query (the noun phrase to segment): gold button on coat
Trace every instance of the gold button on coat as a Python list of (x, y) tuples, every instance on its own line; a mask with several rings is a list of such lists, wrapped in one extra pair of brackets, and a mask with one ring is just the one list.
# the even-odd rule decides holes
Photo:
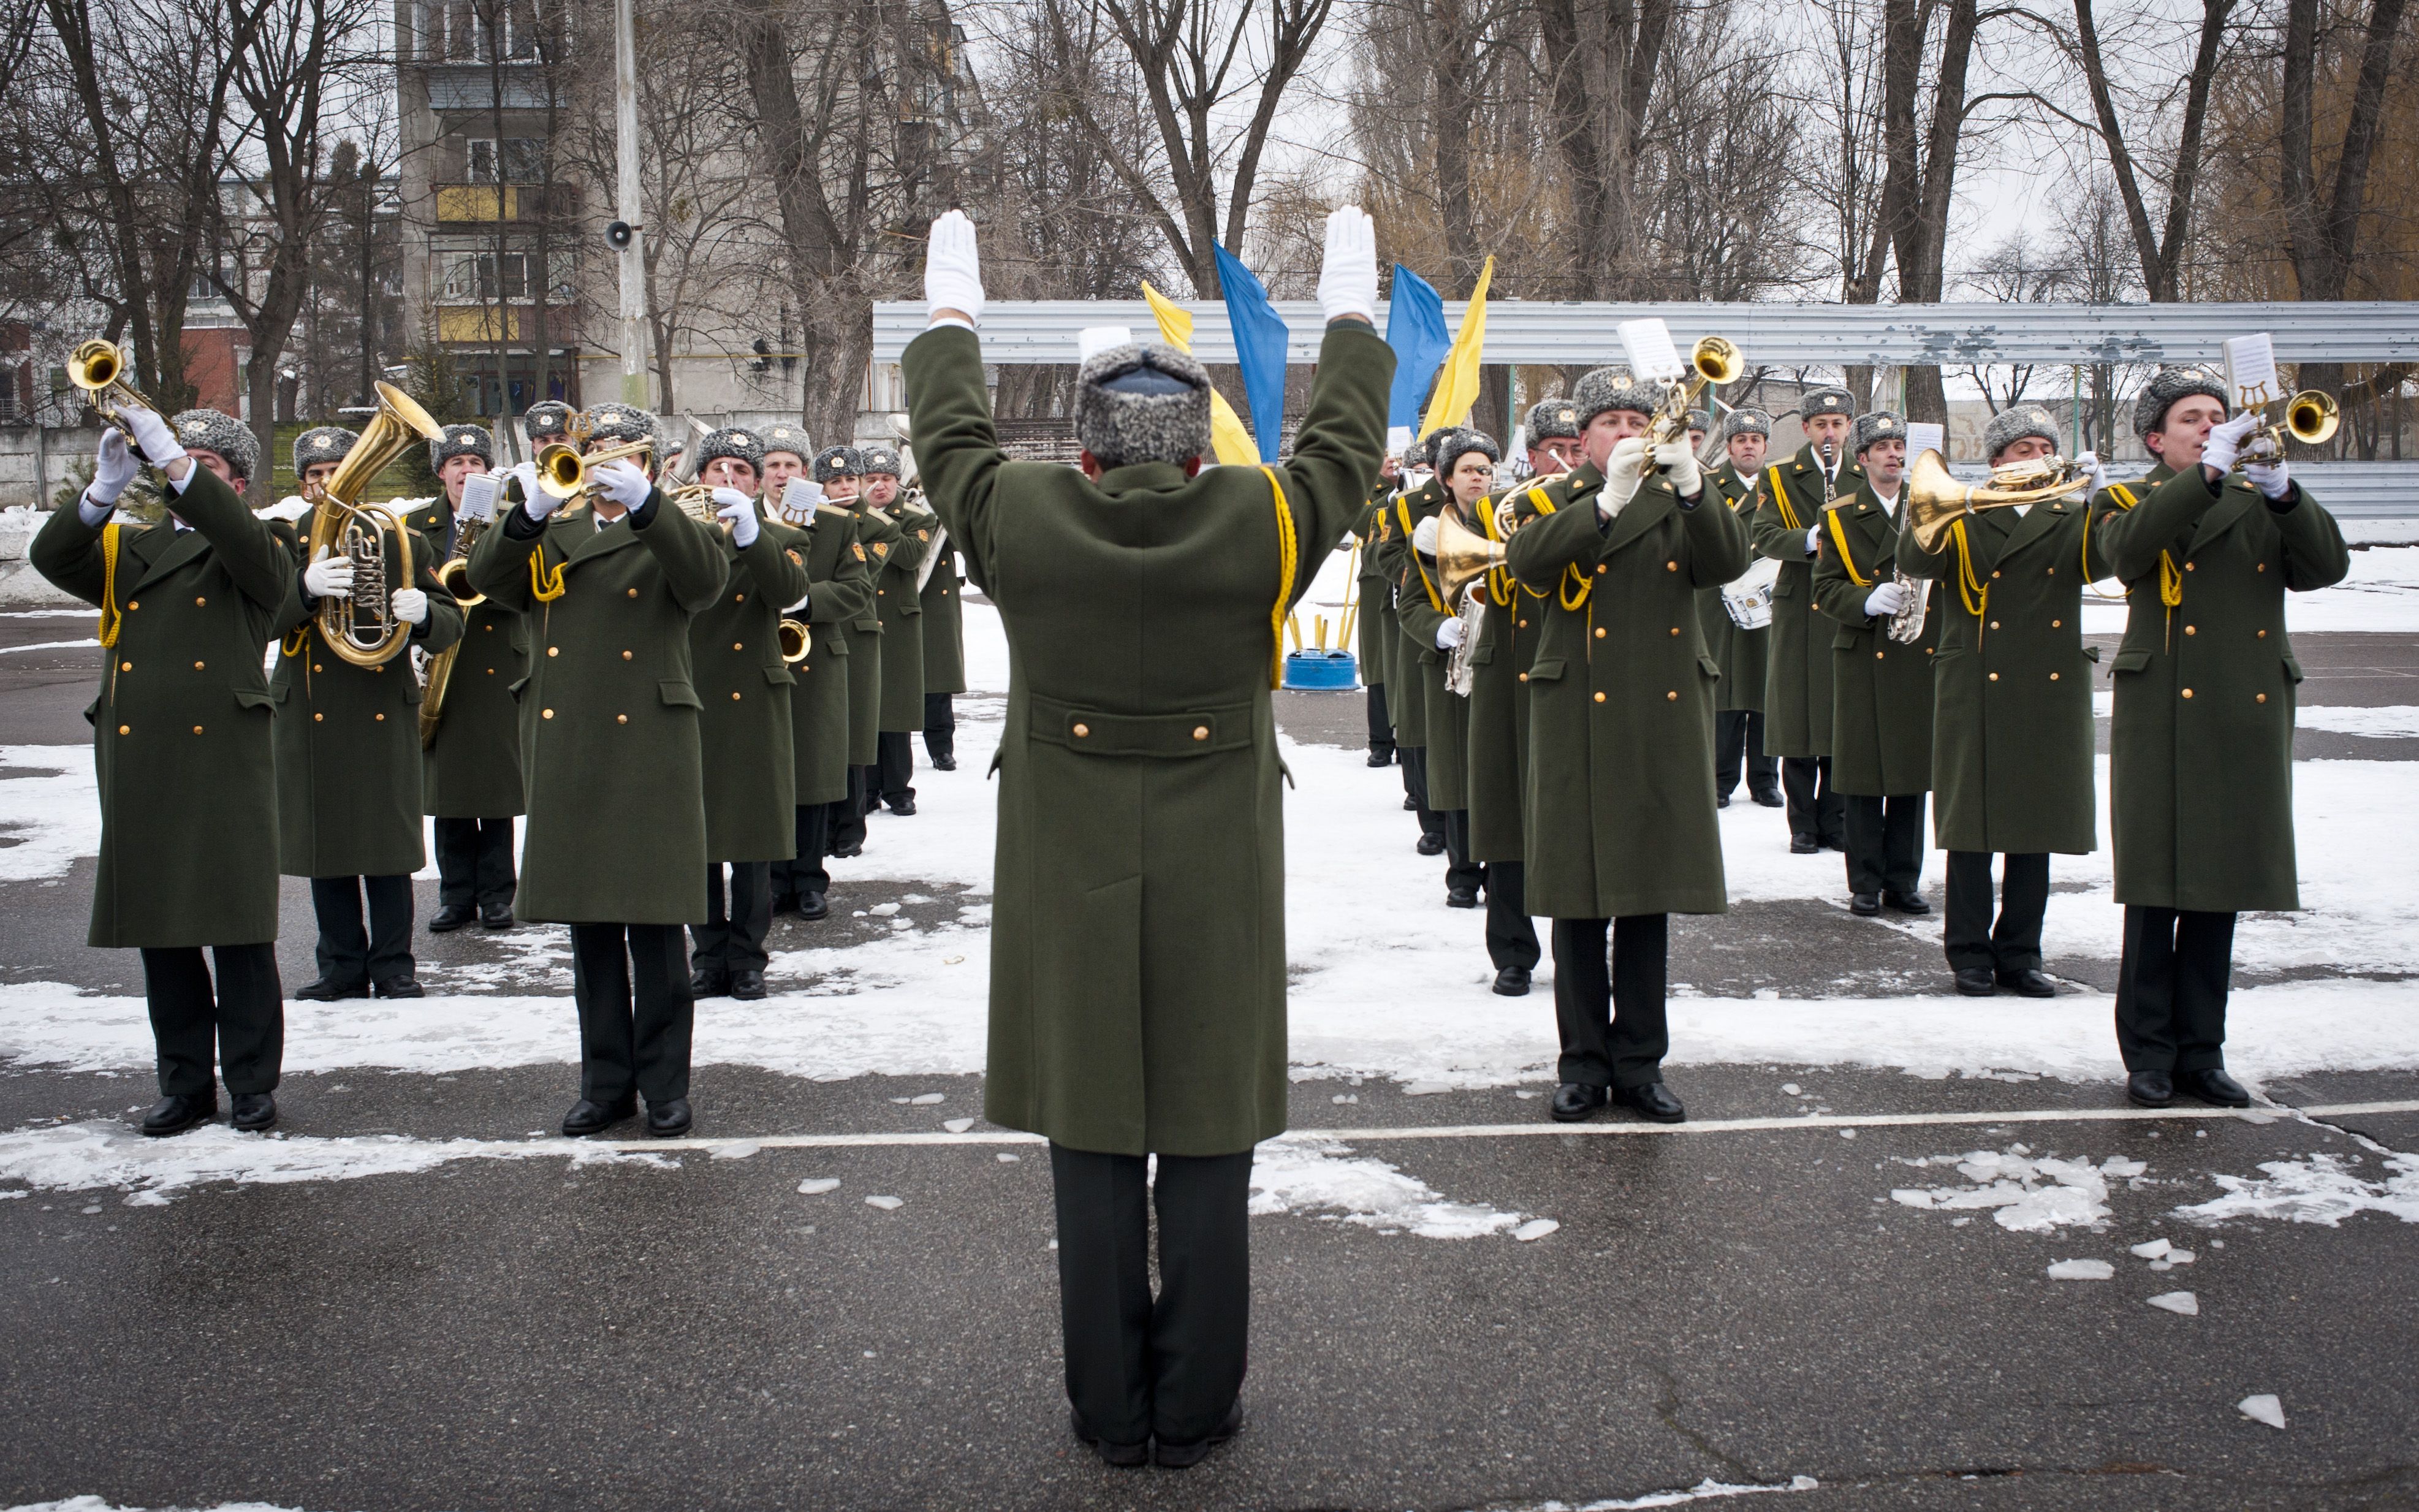
[(131, 733), (131, 727), (127, 725), (122, 724), (117, 727), (117, 732), (121, 736)]
[(325, 717), (324, 713), (318, 713), (315, 712), (313, 716), (315, 722), (323, 722)]
[(2193, 690), (2188, 687), (2181, 689), (2181, 697), (2188, 700), (2194, 696)]
[(624, 725), (628, 722), (628, 717), (625, 714), (616, 715), (617, 723)]
[(554, 657), (559, 656), (559, 647), (549, 646), (547, 652), (547, 657)]
[(554, 717), (554, 711), (550, 709), (542, 709), (542, 718), (549, 720)]
[(1071, 726), (1071, 733), (1079, 738), (1087, 736), (1089, 733), (1088, 726), (1080, 722)]
[(1667, 691), (1667, 701), (1676, 701), (1678, 697), (1676, 690)]
[(1994, 671), (1987, 674), (1987, 680), (1995, 682), (1999, 680), (1999, 674)]
[(204, 727), (200, 725), (196, 725), (193, 727), (193, 733), (197, 735), (204, 734)]
[(2264, 692), (2255, 695), (2255, 701), (2259, 703), (2264, 703), (2267, 700), (2267, 696)]
[(1207, 726), (1196, 726), (1192, 733), (1192, 737), (1197, 741), (1203, 741), (1209, 738), (1210, 731)]
[(1601, 703), (1606, 701), (1606, 694), (1601, 691), (1596, 691), (1593, 696), (1595, 702)]

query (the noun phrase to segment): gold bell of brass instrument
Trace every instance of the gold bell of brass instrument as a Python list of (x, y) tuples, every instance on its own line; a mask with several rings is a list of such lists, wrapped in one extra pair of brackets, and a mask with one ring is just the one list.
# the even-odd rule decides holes
[(1905, 522), (1920, 548), (1928, 554), (1936, 553), (1958, 519), (1985, 510), (2035, 503), (2091, 491), (2092, 475), (2060, 457), (2045, 457), (1994, 470), (1989, 485), (1968, 485), (1956, 480), (1935, 451), (1927, 449), (1918, 455), (1909, 468), (1905, 485)]
[(811, 630), (807, 622), (784, 617), (777, 625), (777, 640), (783, 665), (793, 667), (802, 664), (809, 654), (811, 647)]
[(122, 378), (129, 365), (121, 347), (104, 338), (95, 338), (80, 344), (69, 357), (66, 371), (71, 384), (84, 393), (88, 406), (104, 420), (133, 440), (133, 432), (123, 412), (129, 408), (159, 412), (157, 408)]
[(1483, 578), (1488, 571), (1506, 566), (1506, 546), (1461, 524), (1451, 510), (1438, 514), (1436, 564), (1440, 591), (1449, 606), (1456, 600), (1464, 588)]
[(534, 459), (540, 487), (554, 499), (568, 501), (582, 498), (593, 490), (593, 471), (603, 463), (654, 453), (655, 441), (642, 440), (584, 454), (576, 445), (563, 441), (551, 442), (539, 450)]
[(389, 383), (377, 383), (377, 412), (329, 478), (310, 491), (315, 508), (304, 560), (316, 560), (323, 550), (347, 558), (353, 564), (354, 592), (349, 597), (323, 599), (314, 618), (324, 640), (338, 656), (357, 666), (376, 666), (391, 659), (402, 650), (413, 627), (393, 614), (393, 589), (414, 585), (409, 527), (401, 513), (383, 505), (360, 501), (376, 476), (413, 444), (439, 437), (442, 428), (417, 402)]
[(1655, 444), (1686, 438), (1687, 413), (1707, 386), (1728, 386), (1744, 375), (1746, 365), (1742, 350), (1734, 342), (1718, 335), (1708, 335), (1698, 340), (1690, 354), (1691, 374), (1685, 382), (1668, 385), (1663, 406), (1650, 424), (1649, 440)]
[(2339, 405), (2334, 396), (2319, 390), (2300, 390), (2286, 400), (2283, 423), (2269, 423), (2254, 430), (2240, 452), (2232, 471), (2241, 471), (2246, 463), (2273, 462), (2285, 458), (2287, 439), (2307, 445), (2320, 444), (2333, 437), (2340, 424)]

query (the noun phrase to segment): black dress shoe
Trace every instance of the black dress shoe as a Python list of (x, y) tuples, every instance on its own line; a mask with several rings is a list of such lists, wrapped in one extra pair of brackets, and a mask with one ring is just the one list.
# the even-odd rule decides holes
[(277, 1122), (278, 1112), (272, 1094), (268, 1092), (231, 1094), (231, 1121), (233, 1129), (242, 1132), (265, 1132)]
[(1366, 758), (1366, 765), (1372, 768), (1382, 768), (1394, 765), (1394, 758), (1391, 751), (1371, 750)]
[(1997, 985), (2007, 988), (2025, 997), (2046, 998), (2057, 996), (2057, 987), (2053, 980), (2038, 969), (2027, 968), (2019, 971), (2000, 973), (1996, 978)]
[(370, 995), (370, 988), (366, 981), (355, 983), (339, 983), (325, 978), (320, 978), (296, 990), (293, 995), (299, 1000), (318, 1001), (331, 1001), (354, 998), (367, 998)]
[(2252, 1100), (2247, 1090), (2222, 1069), (2211, 1068), (2206, 1070), (2178, 1072), (2172, 1077), (2177, 1089), (2199, 1102), (2212, 1105), (2226, 1107), (2248, 1107)]
[(1117, 1468), (1138, 1468), (1148, 1462), (1150, 1446), (1148, 1441), (1127, 1444), (1112, 1443), (1095, 1435), (1077, 1412), (1071, 1409), (1070, 1423), (1073, 1435), (1101, 1458), (1108, 1465)]
[(1241, 1427), (1241, 1408), (1238, 1400), (1230, 1408), (1219, 1425), (1208, 1438), (1196, 1443), (1179, 1444), (1161, 1441), (1155, 1445), (1154, 1459), (1160, 1468), (1183, 1469), (1196, 1465), (1215, 1448), (1235, 1437)]
[(1417, 812), (1417, 806), (1412, 797), (1407, 795), (1403, 800), (1402, 807), (1405, 811)]
[(466, 926), (478, 916), (472, 906), (461, 904), (447, 904), (442, 906), (430, 917), (427, 927), (431, 933), (448, 933)]
[(1996, 984), (1991, 971), (1980, 967), (1957, 968), (1954, 974), (1955, 991), (1962, 995), (1980, 997), (1995, 995)]
[(864, 847), (860, 843), (843, 848), (837, 849), (830, 853), (835, 858), (853, 858), (861, 855)]
[(890, 813), (899, 816), (914, 816), (917, 812), (917, 808), (913, 797), (897, 800), (889, 805)]
[(798, 894), (793, 893), (782, 893), (776, 897), (771, 906), (771, 913), (775, 918), (796, 913), (799, 905)]
[(376, 983), (374, 989), (375, 995), (383, 998), (420, 998), (425, 995), (424, 988), (408, 973)]
[(1606, 1088), (1573, 1083), (1565, 1083), (1558, 1087), (1549, 1103), (1549, 1115), (1555, 1121), (1580, 1121), (1606, 1105), (1610, 1096)]
[(140, 1124), (140, 1131), (145, 1136), (162, 1137), (176, 1134), (212, 1119), (217, 1112), (215, 1088), (196, 1094), (171, 1094), (163, 1097), (146, 1111)]
[(1446, 897), (1447, 906), (1457, 908), (1475, 908), (1478, 904), (1478, 898), (1475, 889), (1464, 887), (1449, 888)]
[(763, 975), (760, 970), (741, 969), (731, 972), (729, 993), (732, 998), (740, 1000), (758, 1000), (765, 997), (767, 991)]
[(1761, 791), (1753, 794), (1753, 801), (1759, 806), (1769, 808), (1785, 808), (1785, 798), (1780, 793), (1772, 791)]
[(2175, 1088), (2168, 1072), (2155, 1071), (2133, 1072), (2127, 1078), (2126, 1093), (2129, 1100), (2137, 1105), (2149, 1108), (2165, 1108), (2173, 1103)]
[(1416, 853), (1425, 856), (1432, 856), (1442, 853), (1446, 849), (1445, 841), (1442, 837), (1424, 833), (1415, 844)]
[(701, 965), (693, 971), (690, 985), (693, 999), (728, 995), (730, 988), (730, 979), (723, 973)]
[(1729, 795), (1725, 794), (1718, 796), (1717, 809), (1726, 809), (1731, 806), (1731, 798)]
[(1496, 995), (1509, 996), (1527, 995), (1531, 990), (1533, 978), (1531, 969), (1513, 965), (1502, 968), (1497, 974), (1492, 990)]
[(610, 1103), (599, 1103), (583, 1098), (577, 1102), (562, 1120), (562, 1131), (564, 1135), (574, 1137), (595, 1134), (636, 1113), (636, 1099), (633, 1095)]
[(480, 923), (484, 929), (491, 931), (502, 931), (514, 928), (517, 922), (510, 903), (495, 903), (482, 906), (480, 910)]
[(1795, 855), (1807, 855), (1817, 854), (1823, 849), (1818, 841), (1804, 837), (1793, 836), (1790, 846), (1791, 853)]
[(953, 771), (957, 769), (958, 764), (953, 754), (945, 753), (932, 757), (932, 764), (934, 769), (941, 771)]
[(1878, 894), (1865, 892), (1852, 893), (1851, 911), (1855, 916), (1868, 918), (1878, 916), (1882, 908)]
[(1680, 1123), (1686, 1119), (1685, 1107), (1661, 1081), (1656, 1081), (1630, 1088), (1616, 1088), (1612, 1093), (1614, 1100), (1648, 1119), (1660, 1123)]
[(1912, 915), (1923, 915), (1931, 912), (1931, 904), (1918, 894), (1912, 892), (1884, 892), (1883, 903), (1892, 910)]
[(822, 893), (805, 893), (798, 899), (797, 913), (802, 919), (810, 921), (820, 919), (827, 916), (829, 907), (825, 895)]
[(650, 1103), (646, 1109), (645, 1127), (649, 1135), (655, 1137), (673, 1137), (686, 1134), (691, 1129), (692, 1114), (689, 1103), (685, 1099), (670, 1099), (663, 1102)]

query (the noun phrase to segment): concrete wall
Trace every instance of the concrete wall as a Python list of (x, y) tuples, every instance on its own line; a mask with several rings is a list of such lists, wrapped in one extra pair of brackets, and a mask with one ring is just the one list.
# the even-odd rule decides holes
[[(89, 462), (98, 445), (100, 432), (97, 427), (25, 426), (0, 426), (0, 508), (27, 504), (47, 508), (50, 494), (63, 481), (70, 465)], [(37, 488), (37, 467), (43, 474), (44, 486)]]

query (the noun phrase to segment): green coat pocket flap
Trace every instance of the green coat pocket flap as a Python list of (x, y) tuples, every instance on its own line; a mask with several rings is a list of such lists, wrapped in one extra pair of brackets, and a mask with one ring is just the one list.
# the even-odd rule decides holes
[(2113, 673), (2137, 672), (2146, 670), (2151, 663), (2153, 654), (2146, 650), (2120, 650), (2110, 666)]
[(244, 708), (264, 708), (274, 712), (277, 706), (285, 702), (286, 689), (281, 687), (263, 689), (236, 689), (233, 696), (239, 706)]
[(796, 678), (788, 666), (781, 664), (768, 664), (762, 669), (767, 683), (776, 686), (794, 686)]
[(2087, 659), (2096, 664), (2101, 660), (2102, 647), (2095, 645), (2086, 645), (2082, 649)]
[(2290, 656), (2286, 656), (2281, 658), (2284, 671), (2288, 681), (2298, 684), (2303, 680), (2303, 673), (2296, 658)]
[(676, 679), (665, 679), (658, 682), (660, 701), (664, 705), (702, 709), (702, 701), (687, 682)]
[(1720, 666), (1711, 655), (1700, 654), (1696, 659), (1701, 671), (1708, 679), (1718, 679), (1721, 675)]
[(1547, 681), (1559, 681), (1564, 674), (1564, 662), (1558, 658), (1539, 658), (1533, 663), (1528, 674), (1531, 682)]
[(1176, 759), (1250, 748), (1252, 743), (1253, 711), (1248, 703), (1205, 711), (1160, 715), (1118, 715), (1075, 707), (1035, 696), (1031, 701), (1030, 731), (1033, 737), (1092, 755)]

